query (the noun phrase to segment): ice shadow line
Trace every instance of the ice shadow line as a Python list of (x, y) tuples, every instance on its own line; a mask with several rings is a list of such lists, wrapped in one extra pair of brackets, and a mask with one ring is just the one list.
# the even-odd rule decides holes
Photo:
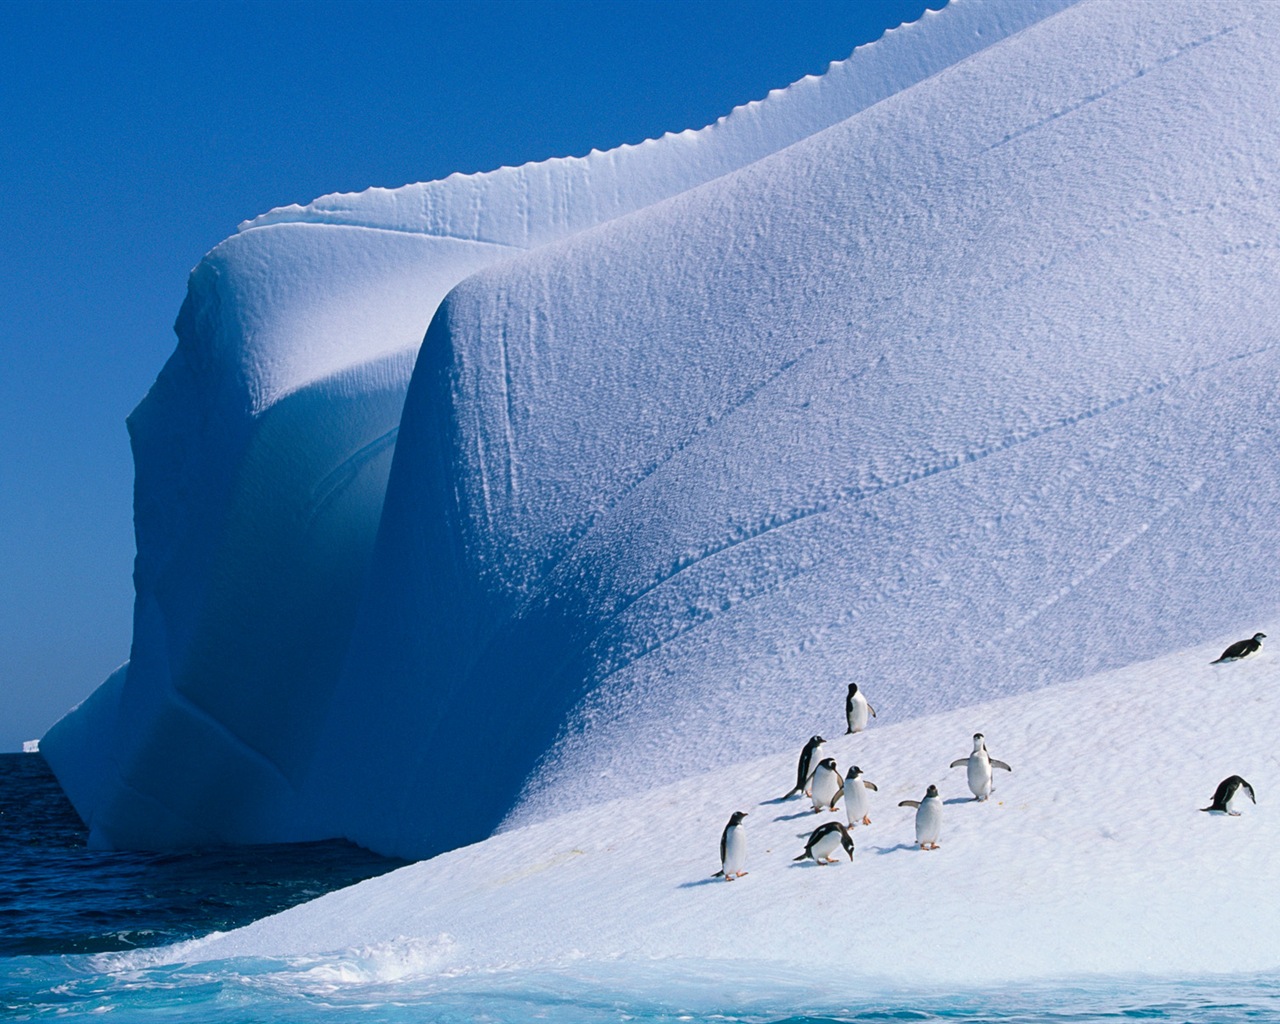
[(883, 855), (893, 853), (900, 851), (912, 851), (917, 849), (916, 843), (901, 843), (891, 847), (874, 847), (873, 850), (878, 855)]

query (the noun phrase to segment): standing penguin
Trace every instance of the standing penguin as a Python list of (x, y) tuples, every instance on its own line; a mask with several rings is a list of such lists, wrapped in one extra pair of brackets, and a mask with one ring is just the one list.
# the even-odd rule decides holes
[(845, 777), (844, 792), (849, 827), (855, 827), (859, 821), (864, 825), (870, 825), (869, 802), (866, 790), (878, 791), (877, 785), (864, 779), (862, 771), (859, 766), (852, 766)]
[(852, 862), (854, 851), (854, 843), (844, 824), (836, 821), (829, 821), (816, 828), (808, 839), (804, 853), (793, 859), (799, 861), (809, 858), (819, 865), (834, 862), (836, 851), (843, 847)]
[(1210, 664), (1216, 664), (1221, 662), (1238, 660), (1258, 652), (1262, 646), (1261, 641), (1266, 638), (1266, 634), (1258, 631), (1252, 638), (1238, 641), (1232, 644), (1224, 651), (1220, 657)]
[(876, 713), (859, 690), (857, 684), (851, 683), (848, 687), (846, 701), (847, 735), (863, 731), (868, 723), (868, 715), (875, 717)]
[(822, 758), (822, 749), (826, 741), (819, 735), (813, 735), (803, 748), (798, 761), (796, 785), (782, 799), (788, 798), (802, 792), (806, 795), (810, 795), (809, 782), (815, 768)]
[(938, 849), (942, 816), (942, 802), (936, 785), (931, 784), (928, 788), (924, 799), (920, 801), (910, 800), (901, 801), (898, 806), (918, 808), (915, 818), (916, 841), (921, 849), (928, 850)]
[(732, 815), (722, 833), (720, 844), (720, 856), (723, 868), (711, 877), (724, 877), (728, 882), (746, 874), (745, 866), (747, 847), (745, 833), (741, 821), (747, 816), (747, 812), (736, 811)]
[(1011, 767), (1002, 761), (991, 758), (986, 748), (983, 734), (979, 733), (973, 735), (973, 752), (968, 757), (954, 760), (949, 767), (967, 766), (967, 775), (969, 788), (978, 801), (985, 801), (989, 796), (993, 788), (992, 779), (992, 767), (998, 767), (1011, 772)]
[(1252, 802), (1256, 805), (1256, 797), (1252, 786), (1244, 779), (1237, 775), (1232, 775), (1221, 782), (1216, 789), (1210, 806), (1199, 810), (1203, 811), (1224, 813), (1233, 816), (1239, 816), (1240, 812), (1234, 808), (1235, 803), (1242, 791), (1246, 793)]
[(812, 776), (811, 795), (814, 813), (818, 813), (824, 809), (836, 810), (836, 804), (844, 792), (842, 779), (834, 758), (827, 757), (819, 762)]

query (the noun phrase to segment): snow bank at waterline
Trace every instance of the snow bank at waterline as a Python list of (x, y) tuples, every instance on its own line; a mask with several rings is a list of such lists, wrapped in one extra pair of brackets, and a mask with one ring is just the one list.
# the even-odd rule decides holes
[[(824, 992), (858, 992), (868, 981), (905, 985), (980, 984), (1092, 974), (1191, 974), (1280, 970), (1279, 856), (1280, 761), (1273, 746), (1280, 709), (1280, 668), (1270, 650), (1237, 664), (1209, 665), (1233, 635), (1216, 642), (1088, 679), (900, 723), (876, 720), (866, 733), (844, 737), (840, 693), (811, 715), (843, 769), (856, 762), (880, 788), (872, 797), (872, 826), (856, 828), (854, 861), (825, 867), (795, 861), (811, 828), (837, 815), (813, 813), (801, 798), (778, 802), (795, 777), (793, 753), (716, 767), (671, 785), (522, 828), (365, 882), (242, 929), (159, 952), (161, 960), (192, 961), (250, 956), (284, 957), (339, 950), (414, 949), (430, 973), (571, 964), (585, 960), (673, 958), (757, 961), (763, 970), (806, 970)], [(985, 805), (971, 800), (963, 769), (946, 767), (969, 752), (972, 732), (984, 731), (992, 754), (1013, 766)], [(715, 878), (719, 832), (733, 810), (749, 811), (749, 875), (730, 884)], [(946, 803), (940, 850), (914, 849), (913, 812), (896, 804), (921, 795), (929, 782), (938, 784)], [(1240, 773), (1254, 785), (1259, 799), (1238, 818), (1201, 813), (1219, 780)]]

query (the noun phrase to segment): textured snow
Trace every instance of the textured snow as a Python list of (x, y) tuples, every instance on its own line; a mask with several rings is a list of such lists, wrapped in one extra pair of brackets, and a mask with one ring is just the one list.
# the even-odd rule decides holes
[[(1176, 651), (1264, 629), (1277, 604), (1270, 557), (1277, 546), (1277, 149), (1280, 7), (1244, 2), (1164, 5), (1096, 0), (1071, 6), (959, 2), (866, 50), (905, 70), (862, 93), (809, 80), (704, 130), (606, 154), (275, 211), (216, 249), (194, 272), (174, 357), (130, 422), (137, 456), (138, 598), (132, 663), (46, 737), (46, 752), (99, 844), (131, 845), (345, 836), (383, 852), (422, 857), (516, 830), (422, 866), (421, 900), (387, 884), (386, 898), (430, 907), (404, 927), (487, 938), (448, 885), (482, 903), (457, 874), (487, 856), (518, 873), (554, 854), (524, 844), (593, 829), (602, 805), (662, 831), (653, 800), (702, 801), (708, 820), (677, 816), (662, 848), (687, 859), (713, 848), (724, 819), (820, 726), (837, 733), (846, 682), (860, 683), (881, 716), (866, 736), (900, 737), (867, 772), (924, 791), (915, 751), (934, 733), (948, 765), (981, 727), (997, 757), (1043, 770), (1036, 799), (1084, 793), (1052, 752), (1028, 746), (1037, 716), (1099, 721), (1079, 693), (1151, 683), (1140, 661), (1172, 671)], [(709, 892), (681, 893), (684, 925), (668, 940), (644, 864), (609, 897), (600, 876), (575, 889), (576, 853), (520, 906), (599, 950), (681, 955), (714, 940)], [(298, 920), (298, 942), (333, 948), (397, 932), (352, 911)], [(1183, 774), (1159, 743), (1165, 705), (1135, 689), (1133, 716), (1115, 715), (1163, 774)], [(494, 947), (556, 960), (569, 948), (533, 919)], [(1102, 872), (1118, 900), (1139, 873), (1147, 835)], [(1054, 854), (1079, 835), (1036, 815), (1000, 838), (1005, 850), (1030, 827), (1058, 837)], [(970, 721), (975, 703), (1007, 700), (1008, 730)], [(574, 905), (600, 898), (615, 931), (597, 935)], [(696, 780), (718, 765), (734, 795), (727, 805)], [(786, 930), (741, 947), (754, 957), (790, 947)], [(1052, 905), (1030, 924), (1072, 913), (1061, 889), (1042, 889)], [(883, 922), (886, 949), (917, 942)], [(1031, 951), (1006, 970), (1043, 973)], [(1094, 762), (1112, 750), (1101, 738), (1083, 749)]]
[[(432, 322), (409, 389), (368, 591), (309, 780), (348, 835), (377, 848), (418, 856), (771, 750), (788, 750), (813, 732), (812, 710), (856, 680), (892, 720), (1055, 684), (1151, 658), (1264, 616), (1275, 604), (1277, 390), (1274, 163), (1280, 114), (1271, 75), (1280, 8), (1097, 3), (1071, 8), (773, 156), (653, 207), (475, 274), (452, 290)], [(365, 736), (379, 736), (379, 749), (343, 758)], [(381, 800), (334, 799), (346, 792), (383, 792)]]
[[(1280, 885), (1279, 818), (1280, 767), (1272, 749), (1280, 678), (1272, 653), (1230, 665), (1207, 664), (1246, 627), (1200, 646), (1087, 679), (906, 721), (872, 724), (866, 733), (842, 737), (842, 693), (833, 687), (814, 716), (842, 770), (856, 762), (880, 788), (870, 796), (872, 825), (854, 828), (855, 858), (827, 866), (795, 862), (811, 829), (844, 813), (813, 813), (804, 797), (777, 800), (793, 783), (797, 750), (732, 765), (506, 833), (335, 893), (241, 929), (162, 951), (126, 956), (112, 968), (130, 970), (142, 963), (328, 955), (360, 965), (337, 984), (360, 984), (382, 959), (395, 966), (411, 953), (431, 975), (562, 966), (601, 960), (752, 961), (755, 980), (739, 982), (746, 994), (766, 990), (780, 968), (810, 979), (826, 1001), (866, 994), (869, 985), (940, 986), (1057, 979), (1096, 974), (1196, 976), (1217, 972), (1273, 972), (1280, 968), (1273, 894)], [(1011, 764), (986, 803), (971, 799), (962, 769), (946, 767), (969, 752), (974, 731), (983, 731), (995, 756)], [(748, 875), (732, 883), (716, 878), (720, 829), (734, 810), (747, 810)], [(926, 852), (914, 846), (914, 811), (897, 802), (920, 797), (933, 782), (944, 799), (940, 849)], [(1237, 818), (1201, 813), (1222, 777), (1242, 774), (1258, 793)]]
[(408, 381), (424, 332), (445, 292), (474, 271), (716, 178), (870, 106), (1059, 9), (1065, 1), (962, 3), (944, 19), (929, 14), (815, 77), (738, 109), (715, 125), (612, 151), (418, 185), (324, 198), (305, 208), (287, 207), (246, 223), (195, 268), (177, 325), (178, 348), (129, 422), (135, 457), (136, 596), (132, 657), (126, 674), (49, 731), (45, 752), (99, 846), (164, 846), (220, 840), (260, 842), (324, 837), (342, 833), (337, 802), (368, 799), (367, 792), (321, 793), (310, 783), (323, 719), (333, 711), (332, 698), (366, 577)]

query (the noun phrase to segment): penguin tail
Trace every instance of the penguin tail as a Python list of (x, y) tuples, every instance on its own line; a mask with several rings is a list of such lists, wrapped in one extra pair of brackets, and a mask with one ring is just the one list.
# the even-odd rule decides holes
[(847, 728), (845, 735), (853, 734), (854, 730), (851, 728)]
[(719, 870), (710, 877), (714, 878), (719, 877), (723, 877), (725, 873), (723, 869)]
[(797, 857), (793, 858), (793, 862), (803, 861), (809, 857), (808, 850)]
[(1198, 809), (1202, 812), (1210, 812), (1215, 809), (1211, 806), (1210, 807), (1202, 808)]

